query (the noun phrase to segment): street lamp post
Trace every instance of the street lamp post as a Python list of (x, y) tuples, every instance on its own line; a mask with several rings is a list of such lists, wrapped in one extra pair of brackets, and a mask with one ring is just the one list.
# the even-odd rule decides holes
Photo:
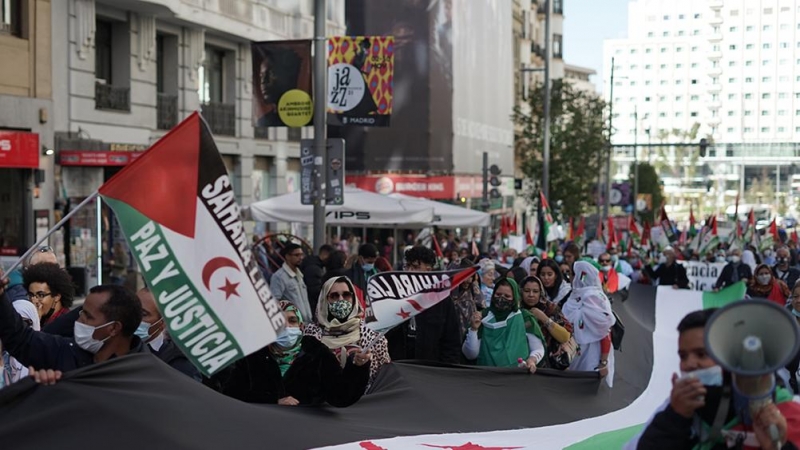
[(639, 188), (639, 175), (638, 152), (638, 129), (639, 125), (638, 118), (638, 107), (635, 107), (634, 112), (635, 127), (634, 136), (634, 182), (633, 205), (633, 214), (634, 218), (636, 217), (638, 212), (637, 207)]

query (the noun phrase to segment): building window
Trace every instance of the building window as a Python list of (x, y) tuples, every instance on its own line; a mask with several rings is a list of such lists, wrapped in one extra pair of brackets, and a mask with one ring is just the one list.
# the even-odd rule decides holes
[(745, 62), (745, 66), (748, 67), (752, 66), (753, 62), (752, 60), (749, 60)]
[(663, 18), (664, 21), (666, 21), (670, 19), (670, 16), (668, 15), (664, 15)]
[(778, 110), (777, 113), (778, 116), (785, 116), (786, 114), (786, 110)]
[(754, 27), (752, 26), (746, 26), (745, 30), (746, 32), (750, 32), (754, 30)]
[(770, 43), (764, 43), (762, 46), (763, 49), (770, 49), (771, 47)]
[(683, 20), (685, 16), (683, 15), (685, 14), (680, 14), (678, 17), (679, 20)]
[(769, 116), (770, 114), (768, 110), (762, 110), (761, 112), (761, 116)]
[(770, 31), (771, 29), (771, 25), (765, 25), (762, 27), (762, 31)]
[(682, 113), (680, 112), (676, 112), (675, 115), (676, 118), (678, 118), (682, 117)]
[(745, 127), (744, 129), (744, 133), (749, 134), (750, 132), (751, 134), (753, 130), (752, 127)]
[(764, 8), (763, 12), (765, 13), (763, 14), (771, 14), (773, 13), (773, 9), (771, 8)]
[(780, 25), (780, 30), (788, 30), (789, 28), (789, 24), (785, 24), (785, 23)]
[(796, 111), (796, 116), (800, 116), (800, 109), (799, 109), (797, 110)]
[(733, 133), (735, 132), (735, 128), (731, 127), (730, 127), (726, 129), (728, 133)]
[(635, 54), (637, 53), (637, 49), (633, 48), (631, 49), (630, 50), (630, 54)]
[(696, 63), (692, 63), (691, 66), (691, 68), (697, 68), (698, 66), (698, 64)]
[(729, 30), (731, 32), (736, 32), (738, 28), (734, 26), (732, 27), (730, 27)]
[(750, 93), (746, 93), (744, 96), (745, 99), (750, 99), (752, 98), (752, 94)]
[(695, 36), (699, 35), (700, 33), (700, 31), (698, 30), (693, 30), (693, 33), (691, 33)]
[(666, 113), (664, 112), (660, 112), (659, 115), (659, 117), (666, 117)]
[(652, 32), (648, 32), (647, 35), (647, 37), (654, 37), (654, 33)]
[(712, 98), (710, 99), (715, 102), (719, 100), (719, 94), (715, 94), (717, 93), (713, 94), (712, 93)]
[(766, 60), (762, 60), (762, 66), (766, 66), (770, 64), (770, 60), (768, 59), (764, 59)]
[(768, 127), (761, 127), (761, 133), (768, 133), (770, 132), (770, 128)]
[(667, 37), (669, 36), (669, 32), (668, 31), (664, 31), (662, 34), (663, 37)]
[(19, 37), (22, 37), (23, 22), (22, 13), (22, 0), (0, 0), (0, 34), (8, 34)]
[(663, 102), (666, 101), (666, 97), (664, 96), (659, 96), (659, 101)]
[(176, 37), (158, 33), (156, 37), (156, 76), (157, 98), (157, 129), (166, 130), (172, 129), (178, 122), (178, 97), (177, 93), (178, 71), (178, 45)]
[(746, 44), (745, 48), (746, 50), (750, 50), (754, 48), (754, 45), (752, 44)]
[(676, 50), (677, 53), (679, 53), (683, 51), (683, 48), (681, 47), (677, 47)]
[(699, 100), (699, 96), (697, 95), (693, 95), (690, 97), (690, 101), (697, 101)]
[(781, 133), (785, 132), (785, 127), (778, 127), (777, 131)]
[(680, 30), (679, 32), (678, 30), (677, 36), (683, 36), (685, 35), (685, 31), (684, 30)]
[(766, 83), (771, 82), (771, 77), (767, 76), (766, 77), (762, 77), (762, 83)]
[(750, 110), (745, 110), (744, 112), (744, 116), (750, 116), (752, 115), (752, 111)]
[(763, 93), (761, 97), (763, 99), (770, 99), (771, 97), (770, 93)]
[(783, 49), (789, 48), (789, 46), (788, 42), (783, 42), (779, 43), (779, 48), (785, 48)]
[(734, 83), (736, 82), (736, 78), (734, 77), (732, 77), (728, 79), (728, 83)]
[(745, 83), (751, 83), (753, 82), (753, 78), (751, 77), (746, 77), (745, 79)]
[(682, 80), (679, 79), (675, 81), (675, 85), (680, 85), (682, 84)]
[(780, 59), (779, 61), (779, 65), (786, 65), (788, 64), (788, 60), (784, 58), (785, 59)]
[(665, 64), (661, 64), (660, 66), (660, 70), (661, 69), (663, 70), (667, 68), (667, 65)]
[(95, 26), (95, 108), (103, 110), (124, 111), (130, 111), (130, 46), (129, 31), (127, 24), (97, 19)]
[(729, 67), (734, 67), (736, 66), (736, 62), (734, 61), (729, 61)]
[(778, 95), (778, 99), (785, 99), (787, 98), (787, 94), (785, 93), (779, 93)]
[(735, 44), (733, 44), (729, 46), (729, 50), (736, 50), (736, 48), (737, 48)]
[(676, 69), (680, 69), (682, 68), (682, 64), (681, 63), (677, 63), (676, 65)]
[(736, 98), (736, 94), (728, 94), (728, 100), (734, 100)]
[(730, 118), (731, 117), (735, 115), (735, 112), (731, 110), (732, 111), (728, 111), (727, 114)]
[(680, 102), (682, 100), (682, 96), (678, 95), (679, 96), (676, 96), (675, 100), (677, 101), (675, 102)]
[(651, 52), (651, 48), (646, 48), (645, 51), (646, 54), (650, 54)]
[(698, 115), (698, 113), (696, 112), (691, 112), (690, 115), (692, 117), (697, 117)]
[(649, 64), (648, 64), (644, 66), (645, 70), (649, 70), (653, 67)]
[(95, 43), (95, 78), (100, 81), (106, 84), (112, 84), (112, 23), (107, 21), (96, 20)]
[(730, 12), (730, 16), (733, 17), (735, 17), (739, 15), (739, 11), (737, 10), (731, 10)]
[(667, 52), (667, 48), (665, 47), (661, 47), (660, 50), (661, 53), (665, 53)]
[(715, 84), (719, 84), (719, 78), (717, 77), (712, 77), (712, 84), (717, 85)]
[(560, 34), (554, 34), (553, 37), (553, 50), (552, 48), (554, 58), (563, 59), (563, 36)]
[(639, 67), (635, 64), (631, 64), (633, 65), (630, 65), (630, 69), (633, 70), (635, 70)]
[(235, 104), (229, 101), (226, 86), (226, 66), (229, 62), (229, 57), (224, 50), (211, 47), (205, 47), (205, 59), (199, 71), (198, 76), (200, 84), (199, 95), (203, 115), (214, 134), (233, 136), (235, 132)]
[(701, 14), (699, 13), (695, 13), (693, 17), (695, 18), (693, 19), (699, 19), (701, 18)]
[(691, 46), (691, 52), (695, 52), (699, 49), (698, 48), (697, 46), (693, 46), (692, 48)]

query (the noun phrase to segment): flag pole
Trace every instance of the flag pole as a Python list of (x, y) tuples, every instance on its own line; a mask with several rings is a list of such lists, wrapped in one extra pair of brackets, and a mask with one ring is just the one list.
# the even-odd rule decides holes
[(57, 223), (41, 238), (22, 255), (8, 270), (7, 275), (14, 271), (17, 267), (33, 253), (57, 230), (63, 226), (69, 219), (83, 207), (95, 200), (99, 195), (99, 191), (96, 190), (69, 212)]

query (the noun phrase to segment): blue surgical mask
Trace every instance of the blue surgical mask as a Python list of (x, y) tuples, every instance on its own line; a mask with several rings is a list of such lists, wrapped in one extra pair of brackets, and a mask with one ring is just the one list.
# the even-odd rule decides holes
[(150, 332), (151, 328), (161, 322), (164, 319), (162, 318), (152, 324), (148, 323), (149, 322), (142, 321), (137, 328), (134, 334), (140, 338), (144, 343), (151, 337)]
[(705, 369), (700, 369), (690, 372), (681, 372), (681, 378), (696, 378), (705, 386), (723, 386), (723, 372), (721, 366), (716, 365)]
[(793, 309), (792, 310), (792, 314), (797, 317), (800, 317), (800, 311)]
[(564, 258), (563, 255), (556, 255), (555, 258), (554, 258), (557, 263), (559, 263), (563, 262)]
[(374, 264), (364, 263), (366, 264), (362, 264), (362, 269), (366, 272), (372, 271), (374, 268)]
[(303, 335), (302, 330), (298, 327), (288, 327), (288, 326), (282, 330), (278, 333), (277, 338), (275, 342), (278, 346), (284, 349), (289, 349), (295, 347)]
[(512, 256), (507, 256), (505, 259), (506, 263), (509, 264), (513, 264), (514, 262), (514, 257)]

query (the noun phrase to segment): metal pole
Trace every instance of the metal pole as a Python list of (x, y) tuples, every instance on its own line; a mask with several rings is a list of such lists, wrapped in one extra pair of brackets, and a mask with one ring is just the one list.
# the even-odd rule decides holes
[[(482, 203), (481, 205), (484, 212), (489, 212), (489, 197), (488, 193), (489, 175), (488, 152), (483, 152), (482, 157)], [(488, 227), (482, 227), (481, 232), (481, 251), (486, 252), (488, 251)]]
[(633, 216), (636, 217), (637, 213), (637, 203), (639, 191), (639, 180), (638, 147), (638, 107), (635, 107), (634, 116), (635, 121), (634, 144), (634, 177)]
[(780, 204), (780, 178), (781, 174), (780, 165), (779, 163), (776, 167), (776, 191), (775, 198), (776, 214), (777, 216), (777, 211), (779, 210)]
[(326, 130), (327, 71), (326, 24), (326, 0), (315, 0), (314, 37), (314, 116), (313, 120), (314, 130), (314, 146), (316, 178), (316, 189), (317, 195), (314, 200), (313, 211), (313, 245), (315, 250), (326, 242), (325, 208), (327, 191), (326, 187), (327, 159)]
[(546, 199), (549, 199), (549, 176), (550, 154), (550, 126), (551, 120), (550, 116), (551, 98), (551, 91), (550, 72), (552, 56), (551, 27), (552, 0), (546, 0), (545, 4), (546, 8), (545, 23), (545, 56), (543, 114), (544, 114), (543, 137), (543, 164), (542, 191)]
[(102, 215), (102, 198), (98, 195), (96, 198), (96, 230), (97, 234), (96, 243), (97, 247), (96, 251), (97, 261), (96, 260), (97, 268), (97, 285), (103, 285), (103, 280), (102, 269), (103, 271), (102, 260), (103, 253), (102, 244), (102, 222), (103, 224)]
[(609, 114), (608, 147), (609, 148), (603, 149), (607, 151), (606, 160), (606, 185), (604, 191), (603, 220), (607, 219), (609, 211), (610, 194), (611, 184), (610, 162), (611, 158), (611, 142), (613, 130), (613, 107), (614, 99), (613, 95), (614, 85), (614, 70), (615, 60), (612, 56), (611, 63), (610, 85)]

